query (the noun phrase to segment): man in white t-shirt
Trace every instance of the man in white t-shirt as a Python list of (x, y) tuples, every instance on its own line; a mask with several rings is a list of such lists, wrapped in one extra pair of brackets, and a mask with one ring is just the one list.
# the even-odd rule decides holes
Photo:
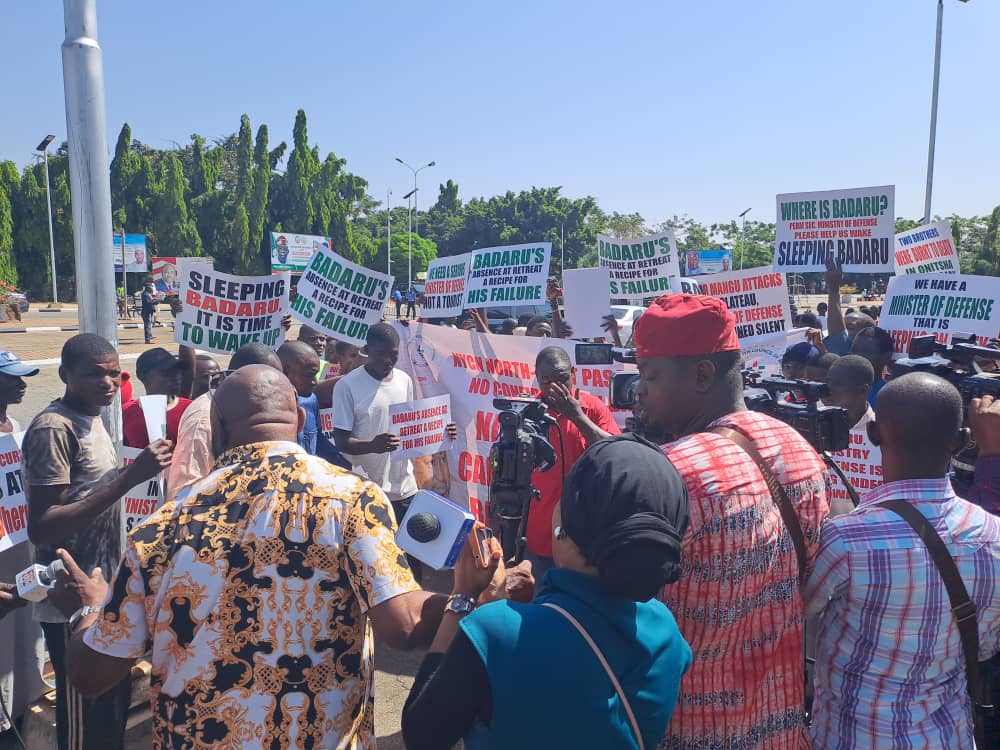
[[(399, 522), (418, 489), (411, 460), (392, 460), (391, 453), (400, 446), (399, 436), (390, 431), (389, 407), (416, 400), (413, 384), (410, 376), (395, 367), (399, 354), (400, 341), (397, 332), (387, 324), (379, 323), (370, 327), (363, 352), (367, 357), (367, 362), (340, 379), (333, 393), (333, 419), (334, 437), (337, 449), (364, 470), (370, 480), (379, 485), (389, 499)], [(418, 582), (422, 572), (418, 561), (411, 559), (411, 566)], [(452, 439), (457, 434), (455, 424), (448, 424), (447, 431)]]

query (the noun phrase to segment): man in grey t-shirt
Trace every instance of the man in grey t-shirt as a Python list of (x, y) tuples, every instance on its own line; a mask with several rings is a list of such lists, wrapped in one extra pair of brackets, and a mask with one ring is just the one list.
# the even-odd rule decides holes
[[(66, 386), (65, 394), (36, 416), (25, 434), (22, 445), (22, 473), (29, 507), (28, 536), (36, 546), (36, 559), (44, 564), (54, 559), (57, 547), (66, 549), (86, 572), (98, 566), (108, 581), (117, 568), (121, 557), (120, 500), (130, 488), (154, 477), (171, 462), (171, 443), (157, 440), (124, 470), (119, 470), (116, 451), (100, 417), (101, 409), (111, 404), (120, 387), (119, 356), (109, 342), (94, 334), (80, 334), (69, 339), (62, 348), (59, 376)], [(42, 602), (37, 611), (57, 681), (57, 733), (59, 750), (117, 750), (122, 747), (130, 695), (130, 680), (90, 701), (66, 683), (65, 649), (75, 621), (68, 622), (54, 607)]]

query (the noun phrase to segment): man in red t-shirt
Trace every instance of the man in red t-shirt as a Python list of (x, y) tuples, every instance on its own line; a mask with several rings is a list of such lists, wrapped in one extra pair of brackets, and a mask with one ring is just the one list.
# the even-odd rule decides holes
[(546, 472), (534, 472), (531, 483), (541, 497), (530, 504), (526, 534), (528, 557), (532, 562), (534, 576), (539, 580), (552, 565), (552, 514), (562, 492), (563, 479), (572, 466), (590, 445), (606, 437), (621, 433), (607, 405), (597, 398), (587, 393), (572, 389), (572, 363), (567, 353), (560, 347), (546, 347), (537, 354), (535, 368), (542, 399), (555, 415), (556, 426), (550, 429), (548, 438), (555, 450), (556, 464)]
[[(166, 418), (167, 439), (176, 444), (179, 422), (184, 412), (191, 403), (190, 399), (178, 396), (182, 386), (182, 377), (185, 363), (161, 347), (157, 347), (147, 350), (136, 359), (136, 376), (143, 385), (147, 395), (167, 395), (167, 413)], [(150, 442), (140, 401), (136, 399), (123, 405), (123, 435), (125, 444), (130, 447), (141, 448), (148, 446)]]

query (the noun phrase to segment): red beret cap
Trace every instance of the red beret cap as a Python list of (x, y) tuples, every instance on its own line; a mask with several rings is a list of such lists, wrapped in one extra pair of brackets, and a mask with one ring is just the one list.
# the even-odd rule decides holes
[(716, 297), (684, 294), (667, 294), (656, 299), (634, 324), (634, 339), (637, 349), (637, 356), (641, 358), (664, 357), (697, 356), (740, 349), (739, 341), (735, 331), (735, 319), (725, 303)]

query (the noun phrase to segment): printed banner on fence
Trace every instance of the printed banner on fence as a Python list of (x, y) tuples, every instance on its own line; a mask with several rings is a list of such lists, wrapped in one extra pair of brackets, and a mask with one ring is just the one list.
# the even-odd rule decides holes
[(152, 265), (152, 274), (156, 291), (163, 294), (172, 295), (178, 295), (180, 291), (178, 262), (207, 264), (209, 270), (213, 263), (213, 258), (203, 257), (155, 257), (151, 259)]
[(370, 326), (380, 321), (393, 283), (391, 276), (359, 266), (339, 256), (326, 245), (322, 245), (298, 282), (296, 299), (291, 304), (291, 316), (341, 341), (363, 346)]
[(672, 291), (672, 279), (680, 278), (680, 267), (675, 236), (672, 230), (635, 239), (620, 240), (598, 234), (598, 252), (599, 266), (608, 268), (610, 272), (610, 296), (615, 299), (624, 298), (635, 300), (659, 296)]
[(235, 276), (208, 269), (201, 263), (189, 264), (183, 258), (179, 266), (182, 309), (176, 320), (174, 339), (177, 343), (221, 354), (231, 354), (247, 343), (260, 342), (272, 348), (278, 348), (284, 341), (284, 330), (281, 321), (288, 308), (288, 274), (254, 277)]
[(28, 540), (27, 524), (28, 518), (28, 507), (21, 472), (21, 445), (24, 433), (8, 433), (0, 435), (0, 472), (2, 479), (0, 486), (0, 553)]
[(727, 249), (705, 249), (701, 250), (690, 250), (680, 254), (682, 276), (689, 277), (730, 272), (732, 268), (732, 251)]
[(586, 269), (568, 269), (563, 271), (564, 320), (572, 329), (574, 338), (584, 339), (604, 337), (608, 333), (602, 329), (603, 316), (610, 314), (610, 271), (606, 268), (590, 268)]
[(853, 189), (776, 195), (777, 213), (774, 268), (783, 271), (824, 271), (827, 257), (834, 257), (847, 272), (876, 273), (893, 272), (894, 226), (894, 185)]
[(953, 239), (950, 222), (939, 221), (895, 235), (895, 250), (894, 254), (895, 274), (900, 275), (905, 274), (960, 273), (960, 268), (956, 249)]
[[(850, 430), (850, 446), (842, 451), (831, 453), (835, 462), (851, 483), (859, 497), (883, 484), (881, 449), (870, 442), (866, 429)], [(835, 472), (831, 470), (831, 509), (837, 515), (853, 510), (853, 503), (845, 486)]]
[(297, 273), (304, 271), (309, 264), (313, 256), (322, 245), (332, 246), (330, 238), (323, 236), (304, 235), (281, 232), (271, 232), (271, 262), (272, 272), (289, 271)]
[(114, 267), (116, 273), (121, 273), (124, 258), (125, 270), (129, 273), (146, 273), (149, 269), (149, 261), (147, 255), (146, 238), (145, 234), (125, 234), (125, 240), (123, 245), (121, 232), (113, 232), (112, 242), (113, 248)]
[(487, 248), (468, 252), (468, 274), (465, 285), (465, 307), (506, 307), (533, 304), (544, 304), (551, 253), (551, 243), (543, 242)]
[(714, 275), (699, 280), (703, 293), (720, 298), (725, 302), (735, 317), (736, 331), (742, 345), (755, 342), (778, 333), (791, 330), (792, 324), (786, 278), (784, 274), (767, 269), (753, 269)]
[[(548, 346), (560, 346), (573, 360), (576, 341), (482, 334), (424, 324), (406, 327), (396, 324), (401, 340), (401, 354), (398, 366), (412, 376), (416, 393), (421, 398), (451, 395), (452, 421), (458, 425), (458, 438), (454, 448), (414, 462), (418, 485), (433, 489), (474, 512), (482, 519), (488, 496), (490, 479), (489, 450), (499, 433), (497, 412), (492, 403), (494, 398), (538, 397), (539, 392), (533, 369), (538, 351)], [(574, 367), (573, 386), (607, 401), (611, 376), (618, 368), (608, 365)], [(421, 461), (429, 462), (430, 468), (422, 466)]]
[[(122, 500), (122, 508), (121, 513), (123, 534), (127, 535), (163, 504), (164, 499), (162, 475), (158, 475), (152, 479), (128, 490)], [(135, 461), (141, 453), (143, 449), (122, 446), (123, 466), (127, 466)]]
[(429, 263), (423, 292), (424, 298), (421, 308), (422, 316), (431, 318), (459, 316), (465, 308), (464, 304), (469, 255), (462, 255), (435, 259)]
[(400, 446), (392, 455), (393, 461), (415, 458), (436, 453), (450, 448), (452, 443), (447, 437), (445, 428), (451, 421), (450, 395), (442, 395), (390, 406), (390, 431), (400, 437)]
[(992, 339), (1000, 335), (1000, 278), (982, 276), (949, 274), (940, 276), (904, 275), (891, 277), (878, 324), (891, 333), (897, 353), (906, 353), (913, 337), (933, 334), (940, 343), (949, 343), (952, 333), (975, 334), (978, 344), (985, 346)]

